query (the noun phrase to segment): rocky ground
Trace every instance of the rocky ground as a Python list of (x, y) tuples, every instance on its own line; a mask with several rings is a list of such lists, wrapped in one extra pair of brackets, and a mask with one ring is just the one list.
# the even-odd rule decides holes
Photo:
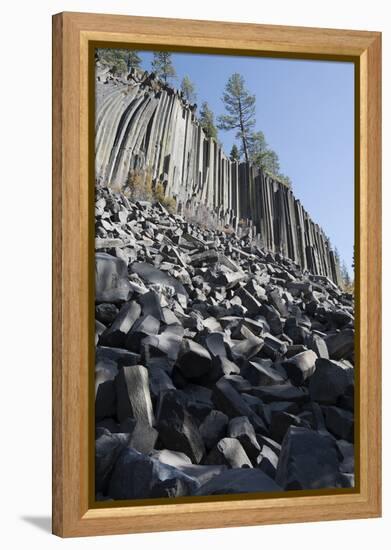
[(126, 197), (103, 188), (96, 191), (96, 461), (96, 499), (130, 499), (347, 487), (354, 486), (353, 415), (354, 389), (354, 307), (352, 296), (341, 292), (328, 278), (303, 273), (291, 261), (257, 248), (246, 236), (240, 238), (231, 232), (208, 230), (169, 213), (160, 204), (130, 203)]

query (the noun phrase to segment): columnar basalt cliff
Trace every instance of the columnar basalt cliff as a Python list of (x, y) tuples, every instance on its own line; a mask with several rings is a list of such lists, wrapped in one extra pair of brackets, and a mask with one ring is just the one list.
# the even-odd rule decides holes
[(305, 271), (330, 278), (336, 283), (340, 281), (339, 271), (331, 245), (322, 228), (314, 222), (290, 189), (280, 182), (270, 177), (254, 166), (241, 162), (231, 161), (217, 142), (212, 138), (207, 137), (196, 116), (196, 106), (188, 103), (180, 92), (162, 83), (151, 74), (132, 71), (126, 81), (97, 73), (96, 94), (96, 177), (98, 182), (110, 186), (124, 187), (132, 170), (150, 174), (155, 185), (159, 182), (163, 184), (166, 196), (175, 198), (178, 212), (190, 211), (195, 212), (200, 208), (207, 208), (220, 223), (230, 225), (237, 231), (239, 224), (245, 224), (264, 249), (291, 259)]

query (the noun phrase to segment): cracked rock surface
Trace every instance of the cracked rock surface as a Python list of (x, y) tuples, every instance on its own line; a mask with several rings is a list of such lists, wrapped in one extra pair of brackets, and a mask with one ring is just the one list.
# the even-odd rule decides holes
[(162, 205), (145, 202), (132, 203), (123, 195), (99, 186), (96, 191), (95, 319), (96, 323), (96, 357), (95, 366), (96, 496), (98, 500), (133, 499), (348, 487), (354, 486), (354, 304), (352, 296), (343, 292), (329, 279), (303, 271), (291, 260), (261, 249), (250, 238), (189, 223), (181, 216), (169, 213)]

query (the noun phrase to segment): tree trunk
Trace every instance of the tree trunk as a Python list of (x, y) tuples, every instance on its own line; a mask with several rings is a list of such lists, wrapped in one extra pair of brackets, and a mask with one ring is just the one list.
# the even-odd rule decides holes
[(242, 141), (244, 154), (246, 163), (249, 163), (249, 158), (247, 141), (245, 135), (245, 130), (243, 120), (243, 116), (240, 98), (239, 99), (239, 121)]

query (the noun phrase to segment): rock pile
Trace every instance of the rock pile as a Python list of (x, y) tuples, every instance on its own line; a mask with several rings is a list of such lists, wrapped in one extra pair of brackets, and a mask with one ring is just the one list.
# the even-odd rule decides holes
[(344, 293), (327, 278), (304, 272), (290, 260), (258, 248), (248, 236), (240, 238), (229, 230), (212, 230), (188, 223), (182, 216), (170, 214), (162, 205), (144, 202), (130, 203), (124, 195), (112, 193), (108, 188), (98, 188), (96, 196), (96, 462), (96, 495), (98, 499), (129, 499), (348, 487), (354, 486), (354, 307), (352, 296)]

